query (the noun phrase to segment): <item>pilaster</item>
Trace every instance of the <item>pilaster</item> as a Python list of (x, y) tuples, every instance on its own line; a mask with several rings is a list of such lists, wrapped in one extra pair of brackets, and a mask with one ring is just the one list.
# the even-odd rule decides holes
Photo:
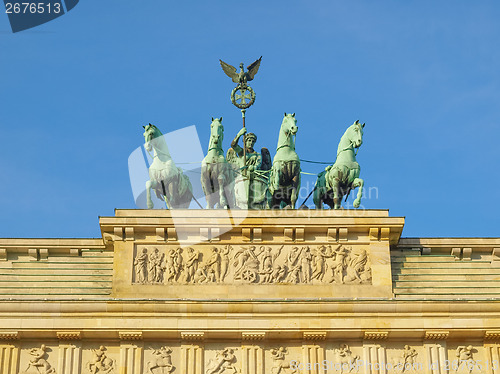
[(0, 372), (3, 374), (18, 374), (19, 366), (19, 347), (16, 343), (0, 342)]
[(143, 358), (143, 354), (144, 346), (142, 341), (137, 338), (137, 334), (132, 334), (120, 333), (120, 353), (119, 374), (142, 374)]
[(323, 362), (325, 359), (325, 350), (323, 342), (326, 337), (326, 333), (317, 332), (316, 334), (310, 335), (304, 334), (304, 339), (302, 345), (302, 350), (303, 362), (302, 362), (307, 373), (312, 374), (326, 374), (326, 371)]

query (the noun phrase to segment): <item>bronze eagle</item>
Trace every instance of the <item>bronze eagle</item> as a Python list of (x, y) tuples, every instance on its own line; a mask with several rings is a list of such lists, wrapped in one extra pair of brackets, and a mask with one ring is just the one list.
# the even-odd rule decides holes
[(240, 62), (240, 72), (238, 73), (236, 68), (232, 65), (228, 64), (221, 60), (220, 61), (221, 66), (226, 75), (230, 77), (234, 83), (237, 83), (241, 85), (246, 85), (246, 82), (253, 80), (258, 71), (261, 62), (262, 56), (247, 67), (247, 72), (244, 71), (244, 64)]

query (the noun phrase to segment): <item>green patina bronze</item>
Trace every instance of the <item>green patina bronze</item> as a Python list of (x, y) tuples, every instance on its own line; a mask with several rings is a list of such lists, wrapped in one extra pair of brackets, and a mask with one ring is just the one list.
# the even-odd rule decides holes
[(144, 130), (145, 147), (148, 152), (153, 151), (153, 161), (149, 168), (149, 174), (150, 180), (146, 182), (147, 202), (147, 207), (151, 210), (154, 206), (151, 197), (151, 188), (155, 191), (157, 197), (165, 201), (167, 208), (182, 209), (188, 208), (193, 196), (191, 183), (188, 177), (175, 164), (171, 157), (165, 140), (160, 130), (152, 124), (143, 126)]
[(222, 124), (222, 117), (218, 118), (212, 118), (210, 139), (206, 157), (203, 159), (201, 167), (201, 183), (207, 201), (206, 209), (218, 208), (228, 209), (235, 207), (234, 198), (234, 174), (233, 169), (230, 164), (226, 161), (222, 147), (224, 128)]
[(313, 199), (317, 209), (323, 209), (323, 203), (327, 204), (333, 209), (340, 209), (343, 196), (348, 196), (351, 190), (359, 187), (356, 199), (353, 204), (355, 208), (360, 206), (364, 181), (359, 178), (360, 172), (360, 167), (356, 160), (356, 155), (355, 148), (359, 149), (362, 143), (363, 137), (363, 131), (365, 124), (361, 124), (358, 120), (346, 130), (339, 143), (336, 160), (333, 165), (329, 166), (321, 173), (318, 176), (313, 194)]
[[(252, 133), (248, 133), (244, 126), (233, 140), (226, 156), (228, 162), (232, 163), (235, 174), (235, 194), (236, 206), (241, 209), (264, 209), (267, 204), (268, 173), (271, 167), (271, 159), (270, 154), (267, 148), (262, 148), (260, 154), (253, 148), (257, 140), (257, 136)], [(238, 143), (240, 138), (245, 135), (244, 148), (240, 147)]]
[[(237, 85), (231, 93), (231, 102), (242, 111), (243, 127), (232, 141), (225, 158), (222, 146), (224, 129), (221, 118), (212, 119), (208, 152), (201, 165), (201, 183), (206, 199), (206, 208), (272, 209), (295, 208), (301, 181), (300, 160), (295, 150), (295, 137), (298, 130), (295, 114), (285, 114), (280, 129), (278, 142), (273, 162), (267, 148), (261, 148), (260, 154), (254, 148), (258, 136), (247, 132), (245, 125), (245, 111), (255, 102), (255, 93), (248, 84), (257, 74), (262, 57), (248, 66), (246, 73), (242, 62), (239, 71), (234, 67), (220, 60), (221, 68)], [(360, 167), (356, 160), (357, 151), (362, 143), (364, 125), (356, 121), (343, 135), (338, 146), (336, 162), (319, 174), (312, 194), (316, 209), (323, 209), (323, 204), (327, 204), (333, 209), (340, 209), (342, 197), (349, 196), (352, 189), (359, 188), (354, 204), (356, 208), (360, 206), (364, 181), (359, 178)], [(145, 129), (144, 135), (148, 152), (154, 148), (153, 162), (149, 170), (150, 180), (146, 184), (148, 209), (153, 207), (150, 194), (151, 189), (155, 190), (157, 196), (164, 199), (169, 208), (187, 208), (193, 198), (191, 182), (173, 162), (161, 133), (154, 125), (149, 124)], [(243, 146), (239, 146), (239, 140), (243, 136)]]
[(226, 75), (230, 77), (234, 83), (238, 84), (232, 91), (230, 96), (232, 104), (241, 109), (248, 109), (255, 101), (256, 95), (252, 88), (246, 83), (253, 80), (259, 69), (262, 57), (262, 56), (247, 67), (248, 71), (244, 72), (244, 64), (240, 62), (240, 72), (238, 73), (235, 67), (220, 60), (221, 66)]
[(286, 208), (290, 208), (295, 209), (295, 205), (300, 187), (300, 161), (295, 149), (295, 136), (298, 130), (295, 114), (285, 114), (280, 129), (278, 143), (271, 170), (269, 181), (269, 195), (268, 206), (273, 209)]

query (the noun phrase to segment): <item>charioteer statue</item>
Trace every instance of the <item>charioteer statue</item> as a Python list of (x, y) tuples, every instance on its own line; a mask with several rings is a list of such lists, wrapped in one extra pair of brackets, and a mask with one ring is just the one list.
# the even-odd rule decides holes
[[(227, 153), (226, 159), (232, 164), (236, 174), (235, 179), (235, 190), (236, 206), (241, 209), (262, 209), (266, 208), (267, 200), (266, 194), (268, 181), (268, 172), (271, 167), (271, 159), (270, 154), (267, 148), (262, 148), (260, 154), (253, 148), (258, 138), (254, 133), (247, 133), (247, 129), (243, 127), (232, 141), (231, 146)], [(244, 135), (244, 148), (240, 147), (238, 141)]]

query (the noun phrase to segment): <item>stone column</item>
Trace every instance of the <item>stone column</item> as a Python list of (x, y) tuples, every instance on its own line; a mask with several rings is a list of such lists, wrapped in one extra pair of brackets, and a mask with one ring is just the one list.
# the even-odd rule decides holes
[(448, 374), (446, 367), (451, 368), (451, 363), (447, 362), (447, 349), (446, 340), (449, 334), (449, 331), (427, 331), (425, 335), (424, 345), (425, 353), (424, 372), (427, 374)]
[(180, 373), (185, 374), (204, 374), (204, 348), (203, 346), (204, 332), (181, 332), (181, 354)]
[(59, 346), (58, 367), (57, 374), (80, 374), (81, 362), (81, 351), (80, 332), (57, 332), (57, 336), (60, 341)]
[(264, 369), (264, 351), (261, 346), (257, 343), (265, 338), (265, 332), (243, 332), (242, 335), (241, 360), (242, 374), (265, 374)]
[[(0, 373), (5, 374), (18, 374), (19, 356), (19, 348), (17, 344), (11, 343), (3, 340), (0, 344)], [(5, 339), (4, 334), (0, 334), (0, 338)], [(15, 333), (15, 337), (8, 339), (13, 339), (17, 338), (17, 333)]]
[(326, 338), (326, 332), (304, 332), (303, 336), (304, 340), (302, 346), (303, 358), (301, 364), (303, 364), (303, 370), (309, 374), (325, 374), (326, 372), (324, 364), (325, 356), (325, 350), (323, 344), (321, 344)]
[(142, 374), (143, 370), (143, 351), (142, 332), (119, 332), (120, 340), (120, 353), (119, 374)]

